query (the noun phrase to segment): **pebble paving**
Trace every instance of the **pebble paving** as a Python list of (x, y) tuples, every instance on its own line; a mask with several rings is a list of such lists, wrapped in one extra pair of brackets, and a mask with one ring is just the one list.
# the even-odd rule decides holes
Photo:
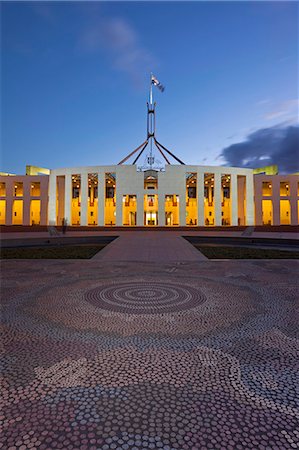
[(217, 449), (240, 450), (299, 449), (298, 360), (298, 264), (293, 261), (242, 261), (167, 263), (108, 263), (90, 260), (85, 262), (53, 261), (4, 261), (2, 269), (2, 311), (1, 342), (2, 346), (0, 422), (1, 426), (0, 447), (6, 450), (46, 449), (119, 450), (161, 449), (166, 450)]

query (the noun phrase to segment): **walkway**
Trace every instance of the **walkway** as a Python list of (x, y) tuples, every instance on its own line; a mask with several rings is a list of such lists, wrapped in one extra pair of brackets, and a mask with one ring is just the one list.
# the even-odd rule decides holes
[(146, 232), (131, 232), (123, 233), (94, 257), (93, 260), (110, 261), (142, 261), (157, 262), (200, 261), (208, 259), (182, 237), (177, 233), (154, 232), (148, 231)]

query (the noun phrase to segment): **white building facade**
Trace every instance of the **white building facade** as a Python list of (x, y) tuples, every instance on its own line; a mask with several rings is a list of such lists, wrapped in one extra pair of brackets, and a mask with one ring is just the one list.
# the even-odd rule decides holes
[(254, 196), (253, 173), (251, 169), (224, 167), (184, 165), (167, 165), (163, 171), (148, 170), (139, 172), (135, 165), (105, 166), (82, 167), (50, 170), (49, 182), (48, 223), (60, 226), (64, 220), (71, 225), (124, 226), (128, 225), (147, 226), (190, 226), (254, 225)]
[(299, 175), (285, 175), (256, 173), (251, 169), (218, 166), (168, 165), (159, 170), (139, 170), (136, 165), (120, 165), (80, 167), (48, 170), (27, 165), (26, 175), (18, 175), (4, 174), (0, 175), (0, 225), (6, 226), (17, 225), (27, 226), (31, 225), (76, 226), (100, 227), (122, 226), (126, 227), (143, 226), (151, 227), (200, 226), (208, 227), (212, 226), (291, 225), (298, 225), (299, 213)]

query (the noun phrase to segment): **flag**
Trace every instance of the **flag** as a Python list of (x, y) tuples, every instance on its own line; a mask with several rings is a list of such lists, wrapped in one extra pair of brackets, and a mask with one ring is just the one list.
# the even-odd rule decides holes
[(151, 77), (151, 81), (153, 85), (154, 85), (162, 92), (164, 92), (165, 88), (153, 74)]

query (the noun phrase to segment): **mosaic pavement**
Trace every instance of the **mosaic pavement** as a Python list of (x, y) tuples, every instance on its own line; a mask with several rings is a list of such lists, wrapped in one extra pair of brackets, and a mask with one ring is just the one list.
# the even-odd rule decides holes
[(2, 384), (0, 448), (12, 450), (41, 449), (131, 449), (232, 449), (299, 449), (298, 360), (298, 304), (295, 299), (298, 294), (298, 264), (293, 261), (234, 261), (169, 264), (139, 263), (105, 263), (91, 261), (7, 261), (3, 262), (2, 301)]

